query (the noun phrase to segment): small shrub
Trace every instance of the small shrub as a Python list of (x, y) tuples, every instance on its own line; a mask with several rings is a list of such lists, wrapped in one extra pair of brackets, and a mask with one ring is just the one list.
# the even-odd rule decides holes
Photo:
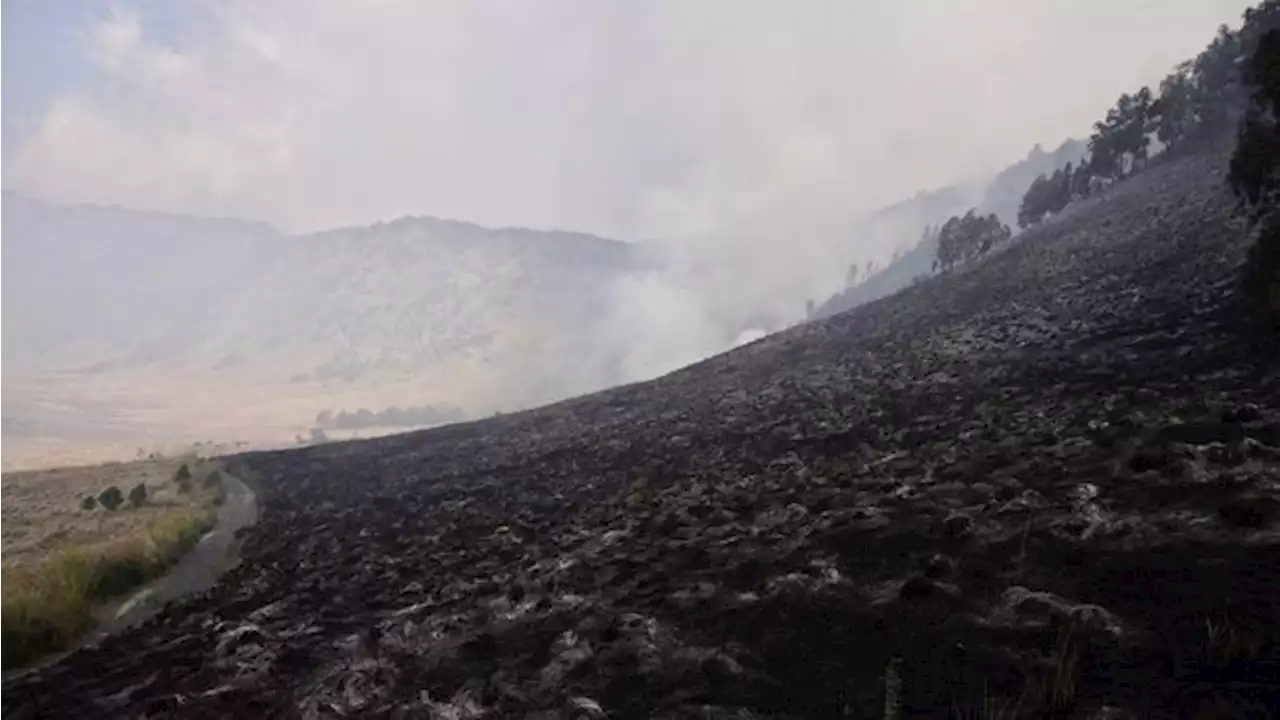
[(115, 511), (124, 503), (124, 496), (120, 489), (116, 486), (112, 485), (102, 491), (98, 497), (98, 503), (110, 511)]
[(144, 482), (141, 482), (132, 489), (129, 494), (129, 501), (136, 509), (146, 504), (148, 495), (146, 486)]
[(95, 496), (90, 495), (83, 498), (80, 506), (82, 510), (91, 512), (96, 509), (98, 504)]
[(192, 478), (192, 474), (187, 464), (183, 463), (175, 473), (174, 482), (180, 485), (185, 482), (189, 482)]
[(210, 489), (220, 487), (222, 483), (222, 475), (218, 469), (212, 469), (205, 477), (203, 483), (203, 488)]
[(144, 583), (157, 574), (160, 566), (149, 557), (148, 549), (143, 542), (121, 543), (114, 553), (104, 553), (96, 559), (92, 581), (88, 593), (88, 598), (92, 600), (107, 599), (124, 593), (130, 589)]

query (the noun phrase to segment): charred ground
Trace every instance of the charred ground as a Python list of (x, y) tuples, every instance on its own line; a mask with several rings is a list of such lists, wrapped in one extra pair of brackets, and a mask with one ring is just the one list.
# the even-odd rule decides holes
[(659, 379), (515, 415), (397, 437), (238, 458), (259, 483), (264, 517), (247, 535), (242, 562), (213, 591), (173, 606), (148, 624), (4, 686), (5, 717), (184, 717), (499, 717), (877, 717), (889, 699), (905, 717), (976, 716), (985, 699), (1020, 697), (1027, 716), (1043, 716), (1047, 704), (1075, 717), (1193, 717), (1214, 707), (1224, 717), (1267, 717), (1280, 693), (1280, 376), (1273, 356), (1242, 328), (1236, 297), (1238, 266), (1250, 239), (1222, 179), (1225, 154), (1205, 153), (1168, 161), (1071, 208), (987, 262), (841, 315), (793, 329)]

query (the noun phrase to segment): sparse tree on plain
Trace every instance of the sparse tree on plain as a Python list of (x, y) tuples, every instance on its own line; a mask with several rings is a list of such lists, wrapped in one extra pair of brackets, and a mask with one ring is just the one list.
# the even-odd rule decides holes
[(139, 508), (146, 504), (148, 496), (147, 490), (145, 482), (140, 482), (130, 491), (128, 497), (130, 502), (135, 508)]
[(102, 491), (98, 497), (98, 503), (110, 511), (116, 511), (123, 503), (125, 499), (121, 490), (116, 486), (112, 485)]

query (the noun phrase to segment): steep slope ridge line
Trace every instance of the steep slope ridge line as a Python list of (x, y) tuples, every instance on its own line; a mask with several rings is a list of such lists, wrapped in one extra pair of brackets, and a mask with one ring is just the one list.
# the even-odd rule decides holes
[(261, 477), (265, 514), (247, 536), (240, 563), (211, 591), (170, 607), (154, 620), (3, 688), (5, 718), (48, 716), (295, 717), (400, 717), (483, 708), (494, 716), (635, 717), (877, 717), (886, 663), (899, 656), (903, 717), (936, 717), (980, 703), (985, 692), (1011, 697), (1050, 673), (1057, 631), (1069, 622), (1083, 637), (1070, 697), (1084, 708), (1121, 707), (1139, 716), (1174, 717), (1188, 708), (1225, 707), (1254, 718), (1279, 705), (1280, 592), (1280, 371), (1239, 333), (1233, 282), (1246, 240), (1222, 181), (1225, 158), (1216, 153), (1173, 160), (1108, 190), (1088, 208), (1026, 233), (1016, 246), (976, 268), (765, 339), (659, 379), (492, 420), (394, 437), (241, 457)]

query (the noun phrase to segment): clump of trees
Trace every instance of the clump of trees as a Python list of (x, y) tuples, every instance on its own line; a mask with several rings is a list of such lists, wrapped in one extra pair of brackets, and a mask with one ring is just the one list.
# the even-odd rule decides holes
[(340, 429), (357, 429), (376, 426), (395, 427), (407, 427), (440, 424), (465, 420), (465, 414), (457, 407), (424, 405), (415, 407), (402, 408), (393, 406), (377, 412), (362, 408), (354, 412), (340, 411), (336, 415), (327, 409), (316, 416), (315, 420), (317, 428)]
[[(869, 280), (876, 270), (875, 262), (871, 260), (867, 260), (863, 266), (859, 266), (856, 262), (850, 264), (846, 274), (846, 287), (853, 287), (859, 283)], [(895, 250), (891, 263), (897, 261), (901, 255), (901, 250)]]
[[(87, 512), (92, 512), (101, 507), (113, 512), (121, 508), (127, 502), (134, 508), (140, 508), (146, 505), (150, 499), (150, 493), (145, 481), (141, 481), (131, 488), (127, 495), (116, 485), (109, 486), (96, 495), (87, 495), (81, 498), (79, 505), (80, 509)], [(174, 473), (173, 480), (180, 495), (189, 493), (193, 490), (196, 477), (188, 464), (182, 464)], [(223, 478), (221, 473), (216, 467), (205, 474), (201, 483), (204, 489), (221, 489)]]
[(1047, 216), (1058, 213), (1072, 201), (1088, 194), (1089, 175), (1087, 166), (1082, 163), (1078, 166), (1069, 162), (1064, 168), (1059, 168), (1051, 176), (1039, 175), (1031, 184), (1023, 197), (1018, 211), (1017, 222), (1019, 228), (1025, 228), (1040, 222)]
[(1221, 25), (1210, 44), (1194, 59), (1178, 65), (1161, 83), (1156, 92), (1145, 86), (1132, 93), (1123, 93), (1104, 118), (1095, 123), (1089, 139), (1087, 159), (1075, 167), (1037, 178), (1023, 197), (1018, 218), (1019, 227), (1029, 227), (1062, 210), (1069, 202), (1089, 195), (1140, 170), (1150, 159), (1153, 139), (1159, 142), (1161, 152), (1166, 153), (1211, 142), (1230, 132), (1251, 102), (1241, 68), (1257, 49), (1262, 38), (1280, 26), (1280, 0), (1267, 0), (1244, 13), (1244, 21), (1238, 32)]
[(1243, 272), (1243, 295), (1250, 312), (1269, 325), (1280, 327), (1280, 29), (1271, 29), (1259, 39), (1244, 69), (1243, 81), (1250, 90), (1250, 102), (1237, 132), (1237, 141), (1230, 163), (1228, 180), (1235, 194), (1250, 211), (1251, 219), (1260, 226), (1259, 236), (1250, 250)]
[(948, 272), (958, 265), (968, 263), (985, 255), (997, 245), (1009, 239), (1012, 233), (1009, 227), (1000, 222), (998, 216), (993, 213), (988, 215), (977, 215), (975, 210), (971, 209), (965, 215), (951, 218), (937, 231), (937, 244), (933, 269)]

